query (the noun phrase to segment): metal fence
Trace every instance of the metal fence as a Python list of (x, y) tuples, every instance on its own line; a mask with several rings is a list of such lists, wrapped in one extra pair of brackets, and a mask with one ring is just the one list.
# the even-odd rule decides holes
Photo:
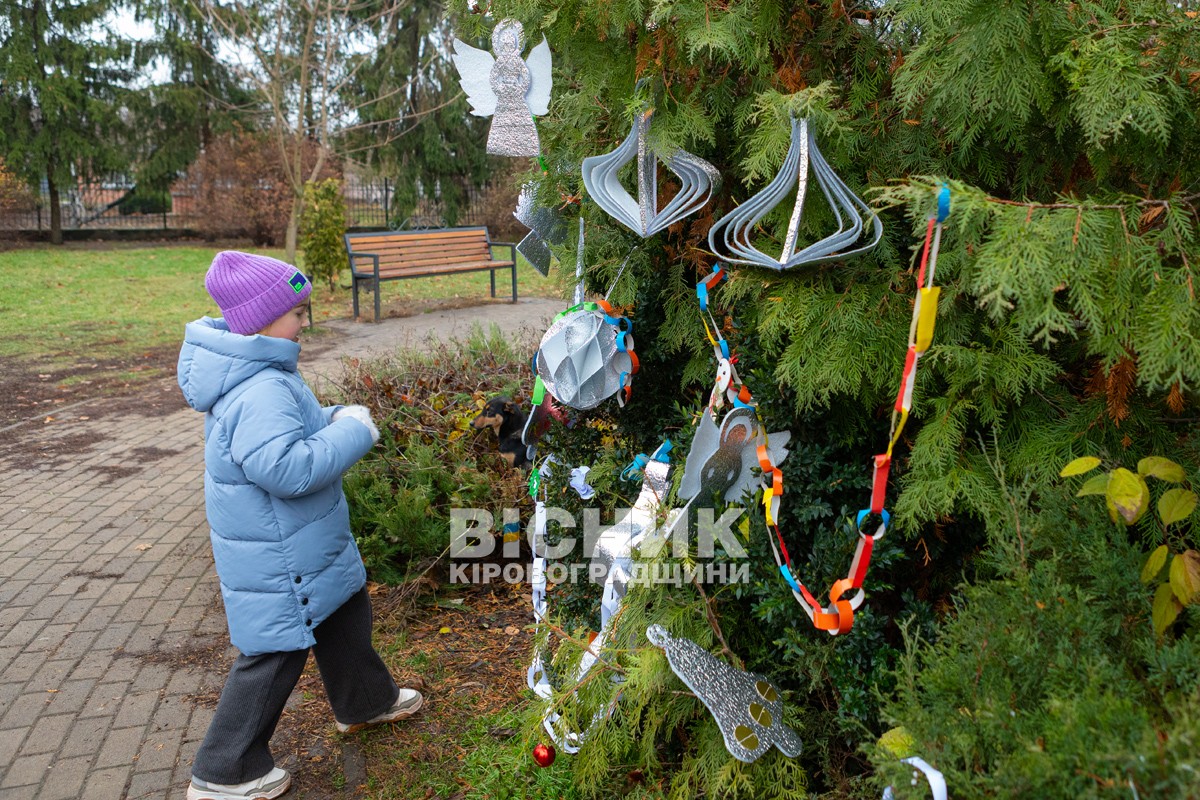
[[(170, 209), (147, 212), (138, 210), (127, 200), (135, 185), (128, 177), (118, 176), (103, 181), (83, 182), (59, 192), (63, 230), (199, 230), (202, 220), (197, 188), (186, 180), (181, 180), (171, 187)], [(394, 212), (394, 181), (387, 178), (367, 178), (348, 174), (343, 181), (343, 192), (347, 209), (347, 225), (351, 228), (387, 228)], [(0, 211), (0, 231), (38, 232), (50, 230), (50, 203), (48, 194), (44, 190), (41, 197), (31, 194), (14, 208)], [(402, 221), (401, 227), (445, 227), (444, 209), (434, 197), (421, 200), (411, 215)], [(457, 225), (482, 225), (485, 219), (488, 191), (487, 187), (469, 192), (469, 206), (458, 215)]]

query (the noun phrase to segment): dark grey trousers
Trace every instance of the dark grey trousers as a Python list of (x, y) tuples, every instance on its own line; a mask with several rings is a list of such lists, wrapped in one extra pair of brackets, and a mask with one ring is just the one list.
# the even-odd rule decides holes
[[(304, 669), (308, 650), (252, 656), (239, 655), (231, 669), (210, 726), (193, 762), (193, 776), (209, 783), (234, 784), (252, 781), (268, 773), (275, 765), (268, 746), (288, 698)], [(344, 723), (364, 722), (385, 712), (397, 701), (400, 690), (371, 644), (372, 618), (368, 593), (364, 587), (312, 631), (317, 642), (312, 649), (336, 719)]]

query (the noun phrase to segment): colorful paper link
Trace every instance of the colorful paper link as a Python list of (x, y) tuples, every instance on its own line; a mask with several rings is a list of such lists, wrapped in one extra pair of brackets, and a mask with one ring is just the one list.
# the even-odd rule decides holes
[[(769, 541), (781, 574), (814, 626), (835, 636), (851, 631), (855, 613), (865, 598), (862, 590), (875, 544), (890, 528), (890, 515), (885, 508), (887, 486), (893, 451), (911, 411), (917, 364), (932, 343), (940, 289), (933, 285), (943, 223), (949, 214), (949, 188), (944, 185), (939, 193), (937, 215), (929, 217), (917, 281), (918, 285), (902, 377), (894, 408), (886, 453), (874, 456), (872, 485), (869, 507), (858, 512), (855, 523), (859, 539), (847, 577), (834, 583), (829, 593), (829, 605), (823, 606), (796, 577), (786, 545), (775, 521), (777, 509), (770, 504), (782, 490), (773, 484), (764, 494), (767, 523), (776, 536)], [(863, 524), (876, 516), (881, 521), (873, 534), (864, 533)], [(761, 464), (766, 474), (771, 465)]]

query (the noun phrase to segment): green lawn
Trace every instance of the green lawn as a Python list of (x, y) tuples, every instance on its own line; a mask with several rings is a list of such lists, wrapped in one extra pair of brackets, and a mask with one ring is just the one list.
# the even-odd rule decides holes
[[(179, 344), (185, 323), (206, 314), (215, 316), (219, 312), (203, 288), (204, 273), (219, 247), (187, 246), (126, 246), (83, 243), (57, 247), (39, 246), (0, 253), (0, 273), (4, 278), (4, 290), (0, 295), (0, 357), (14, 357), (49, 365), (71, 357), (126, 358), (157, 348)], [(460, 305), (489, 299), (487, 272), (388, 282), (382, 292), (386, 313), (417, 312), (449, 303)], [(351, 317), (351, 291), (318, 286), (314, 294), (314, 320)], [(555, 282), (542, 277), (518, 256), (518, 296), (557, 296)], [(502, 298), (508, 293), (508, 273), (497, 274), (497, 293)], [(370, 294), (359, 294), (369, 321), (374, 302)], [(283, 259), (283, 250), (250, 250)]]

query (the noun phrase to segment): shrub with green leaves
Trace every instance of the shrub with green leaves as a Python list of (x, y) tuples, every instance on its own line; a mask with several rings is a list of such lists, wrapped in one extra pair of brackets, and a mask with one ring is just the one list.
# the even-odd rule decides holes
[(508, 466), (500, 456), (493, 432), (470, 427), (490, 396), (506, 393), (519, 404), (528, 403), (522, 372), (528, 368), (523, 349), (532, 345), (519, 335), (515, 341), (494, 328), (486, 335), (477, 326), (465, 340), (446, 343), (431, 339), (420, 349), (398, 351), (395, 356), (368, 362), (348, 361), (340, 382), (338, 402), (368, 405), (381, 431), (381, 441), (345, 475), (344, 484), (351, 512), (351, 524), (372, 580), (396, 583), (447, 551), (450, 540), (450, 508), (483, 508), (500, 520), (502, 509), (528, 506), (525, 474)]
[[(1157, 634), (1164, 634), (1176, 620), (1184, 607), (1200, 602), (1200, 554), (1196, 529), (1190, 518), (1197, 505), (1197, 493), (1183, 486), (1172, 486), (1158, 493), (1157, 505), (1158, 526), (1148, 521), (1141, 528), (1144, 540), (1162, 542), (1149, 554), (1141, 571), (1141, 581), (1146, 584), (1153, 584), (1170, 560), (1167, 579), (1157, 585), (1152, 608), (1152, 623)], [(1152, 495), (1148, 477), (1164, 484), (1184, 484), (1187, 479), (1185, 470), (1177, 463), (1161, 457), (1152, 456), (1139, 460), (1136, 473), (1120, 466), (1089, 478), (1077, 492), (1077, 496), (1103, 495), (1109, 516), (1115, 524), (1132, 527), (1148, 516)], [(1074, 460), (1059, 473), (1065, 477), (1087, 474), (1103, 463), (1098, 457), (1086, 456)]]
[(329, 282), (330, 288), (334, 287), (340, 268), (347, 262), (343, 237), (346, 231), (346, 208), (339, 179), (330, 178), (320, 181), (311, 181), (305, 184), (303, 208), (300, 221), (300, 246), (303, 252), (304, 267), (313, 280), (323, 279)]
[[(990, 521), (990, 544), (981, 556), (987, 579), (963, 586), (953, 614), (938, 627), (936, 641), (906, 626), (906, 652), (895, 671), (897, 693), (883, 697), (883, 714), (904, 733), (902, 746), (880, 747), (872, 754), (882, 782), (891, 780), (899, 798), (926, 797), (926, 789), (909, 787), (909, 770), (897, 762), (897, 756), (920, 755), (944, 772), (954, 798), (1028, 797), (1073, 799), (1121, 796), (1191, 797), (1200, 783), (1200, 609), (1189, 605), (1177, 626), (1178, 636), (1160, 637), (1151, 593), (1139, 578), (1146, 557), (1137, 531), (1113, 522), (1098, 503), (1074, 499), (1066, 486), (1039, 487), (1028, 481), (1008, 494), (1011, 511)], [(1114, 487), (1118, 509), (1124, 498), (1120, 485)]]

